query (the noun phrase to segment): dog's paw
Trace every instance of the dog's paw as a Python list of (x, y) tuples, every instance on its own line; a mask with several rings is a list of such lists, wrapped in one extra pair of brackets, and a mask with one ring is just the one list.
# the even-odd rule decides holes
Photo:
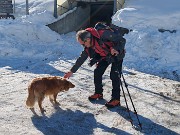
[(56, 105), (60, 105), (60, 103), (56, 101), (55, 102)]
[(30, 108), (30, 109), (34, 115), (38, 115), (37, 114), (34, 109), (35, 108)]
[(42, 114), (46, 112), (47, 111), (43, 108), (42, 107), (41, 112)]

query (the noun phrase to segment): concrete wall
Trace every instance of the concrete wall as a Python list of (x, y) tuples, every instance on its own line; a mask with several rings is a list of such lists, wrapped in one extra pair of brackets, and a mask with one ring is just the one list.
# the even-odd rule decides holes
[(54, 31), (55, 31), (60, 34), (65, 34), (72, 31), (76, 31), (82, 28), (85, 28), (85, 26), (89, 25), (90, 21), (89, 22), (90, 6), (86, 6), (88, 7), (81, 9), (83, 8), (79, 7), (73, 12), (69, 14), (65, 17), (59, 20), (58, 21), (51, 24), (48, 24), (47, 26)]
[(117, 10), (121, 9), (123, 6), (125, 2), (125, 0), (117, 0)]
[(77, 4), (76, 0), (58, 0), (57, 3), (58, 5), (57, 10), (57, 14), (60, 15), (61, 15), (67, 12), (77, 6)]
[[(59, 20), (58, 21), (51, 24), (48, 24), (47, 26), (54, 31), (55, 31), (60, 34), (65, 34), (72, 31), (76, 31), (82, 28), (82, 29), (90, 25), (90, 4), (85, 4), (85, 6), (78, 6), (76, 10), (69, 14), (65, 17)], [(69, 9), (68, 4), (68, 3), (73, 2), (74, 5), (70, 5), (72, 6), (76, 6), (77, 3), (75, 2), (82, 1), (90, 1), (94, 3), (96, 2), (103, 1), (114, 1), (112, 0), (75, 0), (64, 0), (62, 3), (65, 1), (65, 5), (63, 6), (67, 6)], [(123, 4), (124, 4), (125, 0), (117, 0), (117, 10), (121, 9)], [(64, 9), (63, 12), (66, 12)], [(68, 11), (67, 8), (66, 10)], [(58, 13), (59, 14), (60, 10)]]

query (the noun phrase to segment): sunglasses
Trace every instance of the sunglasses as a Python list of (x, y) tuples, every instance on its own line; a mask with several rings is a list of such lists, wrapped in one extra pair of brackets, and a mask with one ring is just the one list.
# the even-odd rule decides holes
[(84, 43), (80, 45), (85, 46), (85, 44), (87, 41), (87, 39), (82, 40)]

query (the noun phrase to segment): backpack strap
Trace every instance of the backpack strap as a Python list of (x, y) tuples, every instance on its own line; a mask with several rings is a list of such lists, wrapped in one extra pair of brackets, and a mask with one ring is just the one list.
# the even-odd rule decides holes
[[(93, 40), (94, 42), (93, 44), (95, 44), (95, 41), (96, 40), (98, 43), (102, 50), (103, 49), (105, 51), (107, 55), (110, 53), (109, 49), (110, 51), (110, 47), (106, 44), (103, 42), (101, 38), (100, 39), (94, 36), (93, 37), (95, 40)], [(103, 48), (102, 45), (103, 43), (106, 47), (107, 48)], [(98, 31), (97, 32), (99, 35)], [(101, 36), (100, 35), (100, 37), (101, 37)]]

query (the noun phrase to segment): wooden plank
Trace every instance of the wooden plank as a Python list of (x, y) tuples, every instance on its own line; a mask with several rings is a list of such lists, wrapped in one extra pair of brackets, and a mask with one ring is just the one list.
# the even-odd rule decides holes
[(12, 4), (12, 0), (6, 1), (8, 0), (0, 0), (0, 4)]
[(14, 19), (16, 18), (12, 15), (6, 14), (8, 15), (0, 15), (0, 19), (5, 19), (3, 18), (7, 19), (10, 18)]
[(7, 13), (10, 14), (8, 13), (13, 13), (13, 7), (12, 0), (0, 0), (0, 13)]
[(2, 4), (4, 5), (0, 5), (0, 8), (13, 8), (13, 5), (11, 4)]
[(12, 4), (12, 1), (2, 2), (0, 0), (0, 4)]
[(0, 0), (0, 4), (12, 4), (12, 0), (8, 1), (4, 0), (2, 0), (4, 1)]
[(1, 9), (0, 7), (0, 13), (13, 13), (13, 9), (11, 8)]
[(3, 1), (7, 2), (11, 1), (12, 3), (12, 0), (0, 0), (0, 2), (4, 2)]

